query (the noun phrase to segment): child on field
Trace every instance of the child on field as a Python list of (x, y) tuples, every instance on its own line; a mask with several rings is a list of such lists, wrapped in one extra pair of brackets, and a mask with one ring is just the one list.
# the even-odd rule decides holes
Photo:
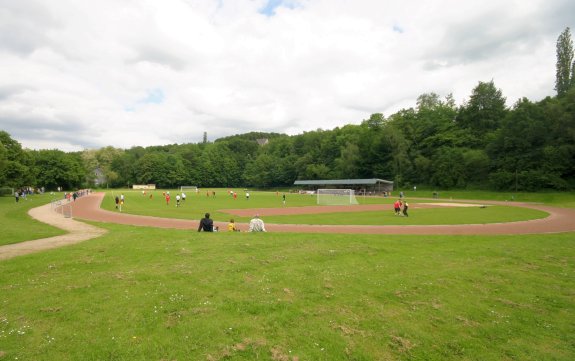
[(235, 219), (231, 219), (228, 225), (228, 231), (231, 232), (239, 231), (236, 227), (234, 220)]

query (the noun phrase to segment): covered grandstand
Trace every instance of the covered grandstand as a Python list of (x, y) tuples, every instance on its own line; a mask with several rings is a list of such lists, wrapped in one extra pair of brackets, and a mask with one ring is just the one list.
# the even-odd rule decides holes
[(339, 188), (354, 189), (357, 194), (381, 194), (393, 191), (393, 182), (381, 179), (372, 178), (370, 179), (348, 179), (326, 180), (298, 180), (294, 182), (294, 186), (302, 187), (302, 189), (315, 190), (322, 188)]

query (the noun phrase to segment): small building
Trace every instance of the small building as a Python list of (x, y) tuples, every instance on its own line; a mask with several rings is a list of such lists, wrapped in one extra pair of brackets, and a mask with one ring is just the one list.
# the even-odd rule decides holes
[(107, 179), (105, 175), (103, 170), (101, 168), (97, 167), (94, 171), (94, 185), (97, 187), (103, 186), (107, 181)]
[(299, 186), (304, 188), (316, 190), (322, 188), (339, 188), (352, 189), (356, 191), (356, 194), (382, 194), (385, 192), (389, 193), (389, 192), (393, 191), (393, 182), (381, 179), (372, 178), (370, 179), (349, 179), (327, 180), (298, 180), (294, 182), (294, 186)]
[(259, 138), (261, 139), (256, 139), (256, 143), (257, 142), (259, 146), (263, 146), (268, 144), (269, 143), (269, 139), (267, 138)]
[(134, 184), (133, 186), (132, 184), (132, 189), (145, 190), (154, 190), (156, 189), (156, 185), (154, 184)]

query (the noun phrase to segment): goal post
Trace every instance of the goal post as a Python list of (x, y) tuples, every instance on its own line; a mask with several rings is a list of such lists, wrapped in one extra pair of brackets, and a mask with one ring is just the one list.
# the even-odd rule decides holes
[(193, 190), (191, 191), (196, 192), (198, 188), (197, 186), (180, 186), (180, 191), (182, 192), (188, 190)]
[(8, 187), (0, 187), (0, 196), (13, 196), (15, 195), (15, 191), (14, 188)]
[(317, 205), (354, 205), (359, 204), (355, 196), (355, 191), (351, 189), (317, 189)]

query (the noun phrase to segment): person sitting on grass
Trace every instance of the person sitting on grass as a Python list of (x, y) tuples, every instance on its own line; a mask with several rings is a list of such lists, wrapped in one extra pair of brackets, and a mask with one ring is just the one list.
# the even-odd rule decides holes
[(206, 213), (204, 218), (201, 219), (200, 222), (198, 229), (198, 233), (199, 232), (203, 230), (205, 232), (213, 232), (213, 221), (214, 220), (210, 219), (210, 214), (208, 213)]
[(237, 230), (234, 219), (231, 219), (228, 225), (228, 231), (232, 232), (236, 232), (240, 230), (238, 228)]
[(266, 232), (265, 226), (263, 221), (258, 217), (260, 216), (256, 214), (252, 220), (250, 221), (249, 228), (249, 232)]

